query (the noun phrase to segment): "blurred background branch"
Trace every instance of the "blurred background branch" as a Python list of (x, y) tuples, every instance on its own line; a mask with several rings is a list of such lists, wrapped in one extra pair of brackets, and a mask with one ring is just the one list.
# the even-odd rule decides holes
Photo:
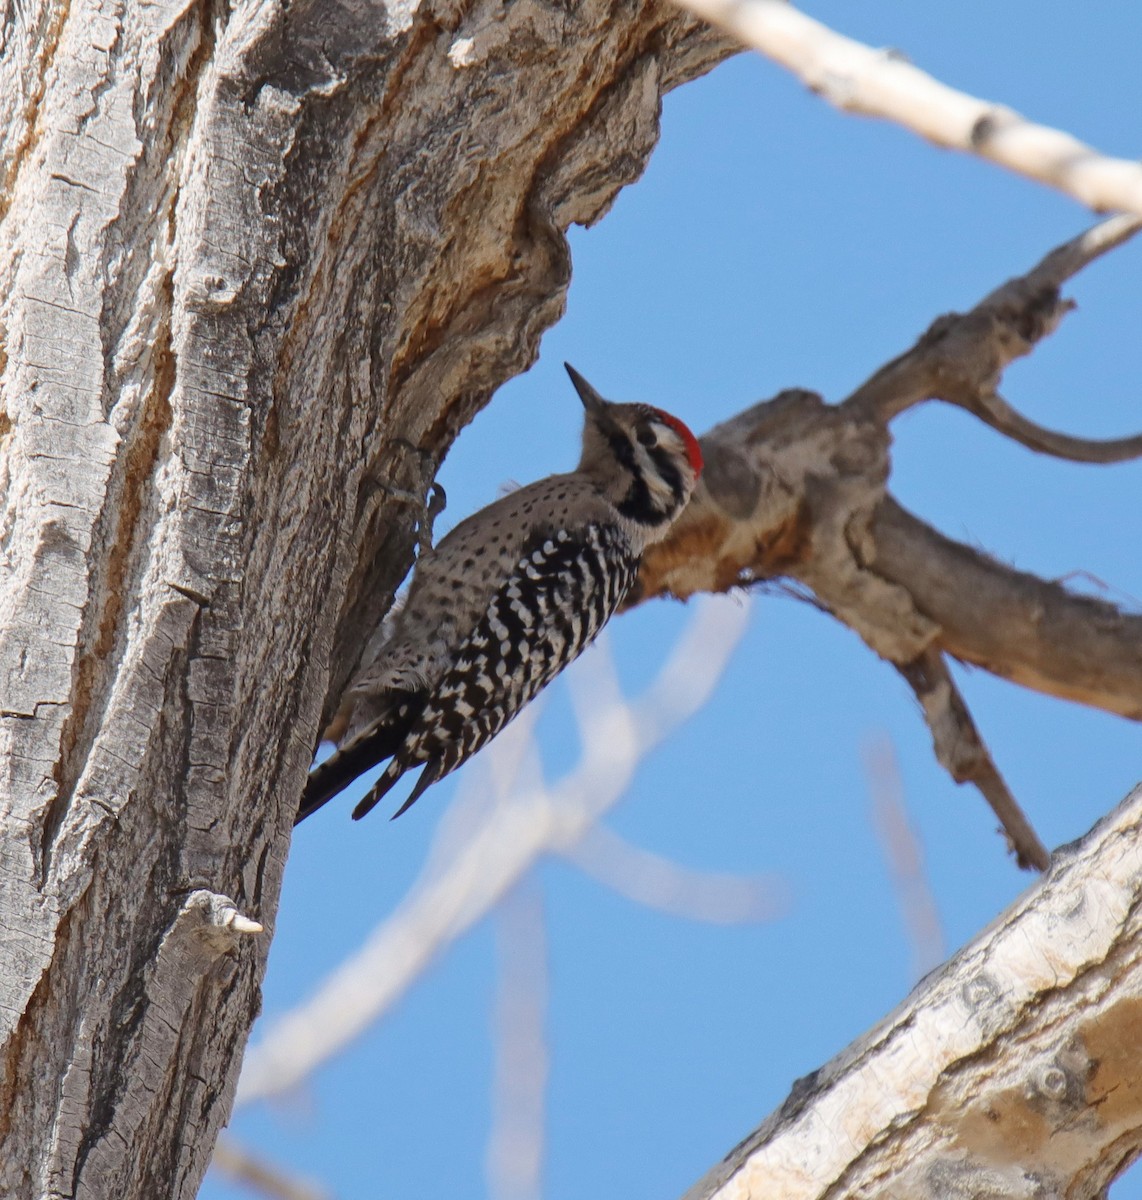
[(546, 1030), (548, 981), (547, 938), (542, 892), (531, 877), (518, 884), (496, 908), (497, 982), (493, 1043), (495, 1059), (493, 1074), (492, 1125), (488, 1149), (487, 1168), (489, 1200), (541, 1200), (546, 1118), (545, 1105), (550, 1059)]
[[(298, 1086), (321, 1064), (344, 1049), (392, 1006), (442, 950), (484, 916), (547, 854), (573, 855), (583, 836), (621, 799), (641, 762), (683, 722), (706, 704), (748, 624), (749, 599), (703, 597), (696, 603), (694, 617), (655, 678), (642, 695), (630, 702), (621, 695), (605, 634), (568, 674), (580, 731), (581, 761), (565, 778), (550, 787), (543, 783), (532, 733), (541, 708), (531, 705), (480, 755), (491, 784), (490, 795), (468, 783), (439, 828), (422, 874), (392, 914), (381, 922), (357, 952), (339, 966), (301, 1006), (273, 1021), (246, 1054), (239, 1086), (238, 1105), (280, 1094)], [(639, 859), (644, 882), (631, 881), (635, 891), (662, 893), (663, 887), (690, 907), (725, 910), (728, 902), (738, 906), (736, 919), (762, 919), (777, 911), (767, 884), (695, 876), (648, 857)], [(653, 883), (646, 882), (647, 864), (652, 864)]]
[(876, 49), (840, 34), (782, 0), (678, 0), (682, 8), (722, 28), (798, 77), (806, 86), (842, 111), (889, 120), (940, 146), (980, 156), (1021, 175), (1060, 190), (1096, 212), (1126, 211), (1142, 216), (1142, 163), (1103, 155), (1065, 131), (1032, 122), (1006, 106), (976, 98), (944, 84), (908, 62), (904, 54), (892, 49)]
[(864, 764), (869, 787), (873, 825), (882, 848), (904, 927), (911, 958), (911, 974), (918, 980), (945, 960), (947, 949), (938, 910), (927, 873), (923, 847), (909, 817), (898, 759), (891, 740), (883, 734), (867, 741), (864, 750)]
[(264, 1200), (335, 1200), (333, 1193), (318, 1185), (302, 1178), (256, 1153), (229, 1135), (223, 1134), (216, 1144), (212, 1161), (213, 1168), (235, 1184)]

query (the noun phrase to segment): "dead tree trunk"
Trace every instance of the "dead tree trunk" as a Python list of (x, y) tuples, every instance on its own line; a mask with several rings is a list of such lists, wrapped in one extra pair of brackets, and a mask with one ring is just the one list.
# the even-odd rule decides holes
[(409, 565), (423, 493), (450, 441), (501, 381), (531, 362), (541, 331), (559, 315), (570, 271), (563, 229), (595, 219), (641, 170), (656, 137), (660, 94), (729, 53), (726, 41), (660, 4), (268, 4), (8, 1), (0, 22), (0, 805), (4, 828), (0, 866), (0, 1192), (9, 1197), (193, 1197), (230, 1104), (270, 939), (247, 936), (255, 919), (271, 927), (292, 817), (326, 697), (351, 669), (360, 635), (384, 609)]

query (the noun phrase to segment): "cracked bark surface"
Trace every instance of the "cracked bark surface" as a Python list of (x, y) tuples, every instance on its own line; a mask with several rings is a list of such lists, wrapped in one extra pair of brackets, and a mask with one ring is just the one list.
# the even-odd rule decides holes
[(192, 1197), (230, 1104), (268, 947), (234, 913), (272, 925), (292, 817), (328, 691), (335, 693), (412, 559), (419, 503), (449, 442), (499, 383), (532, 361), (540, 332), (559, 315), (570, 270), (563, 229), (596, 219), (641, 170), (656, 138), (660, 95), (729, 53), (727, 41), (660, 4), (395, 4), (54, 3), (21, 0), (0, 10), (0, 612), (0, 1192), (9, 1197)]
[(786, 1103), (686, 1194), (685, 1200), (747, 1200), (750, 1196), (805, 1200), (836, 1196), (901, 1200), (1038, 1200), (1042, 1197), (1095, 1200), (1142, 1149), (1142, 1096), (1138, 1068), (1142, 1052), (1142, 926), (1140, 911), (1142, 788), (1078, 843), (1057, 853), (1050, 872), (991, 927), (921, 983), (899, 1008), (828, 1064), (796, 1084)]

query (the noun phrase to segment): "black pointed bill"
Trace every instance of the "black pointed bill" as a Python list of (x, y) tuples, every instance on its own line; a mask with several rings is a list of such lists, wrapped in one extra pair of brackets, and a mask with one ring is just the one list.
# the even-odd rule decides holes
[(585, 408), (589, 411), (600, 411), (607, 403), (604, 399), (580, 373), (575, 370), (570, 364), (565, 362), (564, 366)]

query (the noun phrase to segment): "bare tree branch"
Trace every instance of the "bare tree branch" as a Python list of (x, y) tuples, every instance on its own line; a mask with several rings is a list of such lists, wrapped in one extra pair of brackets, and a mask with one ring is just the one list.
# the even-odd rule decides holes
[(926, 399), (938, 399), (965, 409), (1000, 433), (1034, 451), (1074, 461), (1103, 464), (1129, 460), (1142, 455), (1142, 435), (1118, 439), (1089, 440), (1047, 430), (1030, 421), (1005, 402), (996, 389), (1003, 371), (1017, 357), (1030, 353), (1036, 343), (1051, 332), (1075, 305), (1058, 294), (1062, 285), (1085, 266), (1132, 238), (1142, 227), (1142, 218), (1114, 216), (1050, 252), (1032, 270), (1001, 285), (966, 314), (939, 318), (911, 350), (881, 369), (844, 403), (884, 422)]
[(984, 423), (1010, 439), (1036, 452), (1071, 461), (1095, 464), (1111, 464), (1130, 460), (1142, 456), (1142, 435), (1118, 439), (1091, 440), (1079, 438), (1046, 429), (1029, 420), (1013, 408), (996, 392), (975, 394), (952, 401), (981, 419)]
[(1044, 870), (1049, 866), (1050, 856), (1003, 779), (977, 729), (965, 702), (940, 651), (930, 648), (911, 663), (902, 665), (899, 670), (917, 696), (932, 734), (937, 759), (958, 783), (971, 782), (977, 787), (999, 819), (1001, 828), (1020, 867)]
[(864, 755), (871, 796), (874, 828), (883, 848), (905, 927), (911, 954), (913, 978), (919, 979), (942, 962), (946, 954), (945, 941), (936, 902), (925, 869), (923, 847), (909, 819), (898, 761), (891, 740), (882, 735), (866, 746)]
[(985, 304), (1023, 303), (1022, 297), (1047, 289), (1057, 289), (1103, 255), (1132, 239), (1142, 225), (1142, 219), (1135, 215), (1118, 215), (1099, 222), (1067, 242), (1049, 252), (1038, 265), (1024, 275), (1008, 281), (984, 299)]
[(549, 1062), (546, 1027), (548, 977), (546, 928), (542, 898), (538, 885), (528, 879), (507, 894), (496, 910), (498, 974), (494, 1041), (495, 1053), (492, 1123), (487, 1159), (490, 1200), (541, 1200), (545, 1135), (546, 1097)]
[(232, 1181), (269, 1200), (332, 1200), (332, 1193), (319, 1186), (298, 1178), (254, 1153), (231, 1137), (222, 1135), (217, 1142), (211, 1164), (212, 1168)]
[[(701, 439), (707, 467), (692, 501), (665, 541), (648, 550), (631, 604), (655, 595), (727, 590), (749, 581), (786, 577), (809, 589), (821, 607), (856, 631), (871, 649), (907, 675), (946, 652), (1033, 688), (1142, 719), (1142, 619), (996, 562), (939, 534), (903, 510), (888, 493), (892, 417), (933, 397), (965, 406), (1008, 436), (1045, 451), (1104, 462), (1142, 452), (1142, 437), (1099, 444), (1043, 431), (1003, 406), (996, 392), (1005, 367), (1053, 330), (1071, 306), (1057, 291), (1062, 280), (1142, 229), (1139, 219), (1111, 218), (1052, 252), (1028, 272), (1002, 285), (967, 313), (940, 317), (911, 349), (882, 368), (840, 404), (830, 406), (814, 393), (794, 389), (744, 411), (710, 431)], [(1016, 805), (959, 698), (951, 721), (951, 708), (931, 715), (939, 755), (957, 777), (971, 779), (1001, 816), (1022, 860), (1044, 866), (1047, 854)]]
[(941, 83), (892, 50), (878, 50), (841, 35), (781, 0), (678, 0), (689, 11), (725, 29), (741, 41), (789, 70), (811, 89), (842, 111), (889, 120), (914, 132), (937, 145), (979, 156), (1060, 191), (1098, 212), (1122, 211), (1142, 215), (1142, 164), (1101, 154), (1066, 132), (1031, 122), (1008, 107), (973, 97)]
[(1128, 613), (1109, 601), (1068, 591), (1062, 584), (1040, 579), (942, 535), (886, 496), (875, 510), (870, 534), (875, 546), (872, 568), (884, 579), (905, 589), (921, 612), (939, 629), (934, 643), (953, 656), (1032, 689), (1114, 712), (1134, 720), (1142, 720), (1142, 615)]
[(686, 1200), (743, 1200), (751, 1196), (779, 1196), (784, 1200), (819, 1200), (836, 1195), (941, 1200), (954, 1196), (1023, 1200), (1049, 1195), (1091, 1200), (1142, 1151), (1142, 1089), (1137, 1086), (1142, 1030), (1142, 788), (1076, 846), (1059, 855), (1051, 871), (989, 928), (938, 971), (928, 975), (897, 1010), (817, 1072), (796, 1083), (786, 1103), (687, 1194)]
[(586, 873), (615, 892), (639, 904), (688, 919), (720, 924), (752, 923), (777, 919), (788, 910), (788, 899), (777, 879), (693, 870), (626, 841), (605, 825), (597, 822), (566, 853), (567, 858)]
[[(928, 399), (939, 399), (968, 409), (1002, 433), (1023, 441), (1021, 436), (1089, 448), (1093, 458), (1066, 452), (1060, 456), (1100, 462), (1119, 461), (1142, 454), (1142, 437), (1102, 443), (1071, 439), (1038, 428), (1022, 418), (1009, 429), (1002, 424), (1012, 418), (988, 407), (1004, 370), (1017, 358), (1030, 354), (1036, 343), (1053, 332), (1075, 304), (1060, 296), (1060, 287), (1083, 268), (1134, 237), (1142, 227), (1142, 218), (1118, 216), (1109, 218), (1049, 252), (1034, 268), (1000, 285), (966, 313), (938, 317), (913, 347), (873, 374), (842, 405), (868, 419), (885, 422)], [(1029, 440), (1022, 443), (1040, 449)]]

